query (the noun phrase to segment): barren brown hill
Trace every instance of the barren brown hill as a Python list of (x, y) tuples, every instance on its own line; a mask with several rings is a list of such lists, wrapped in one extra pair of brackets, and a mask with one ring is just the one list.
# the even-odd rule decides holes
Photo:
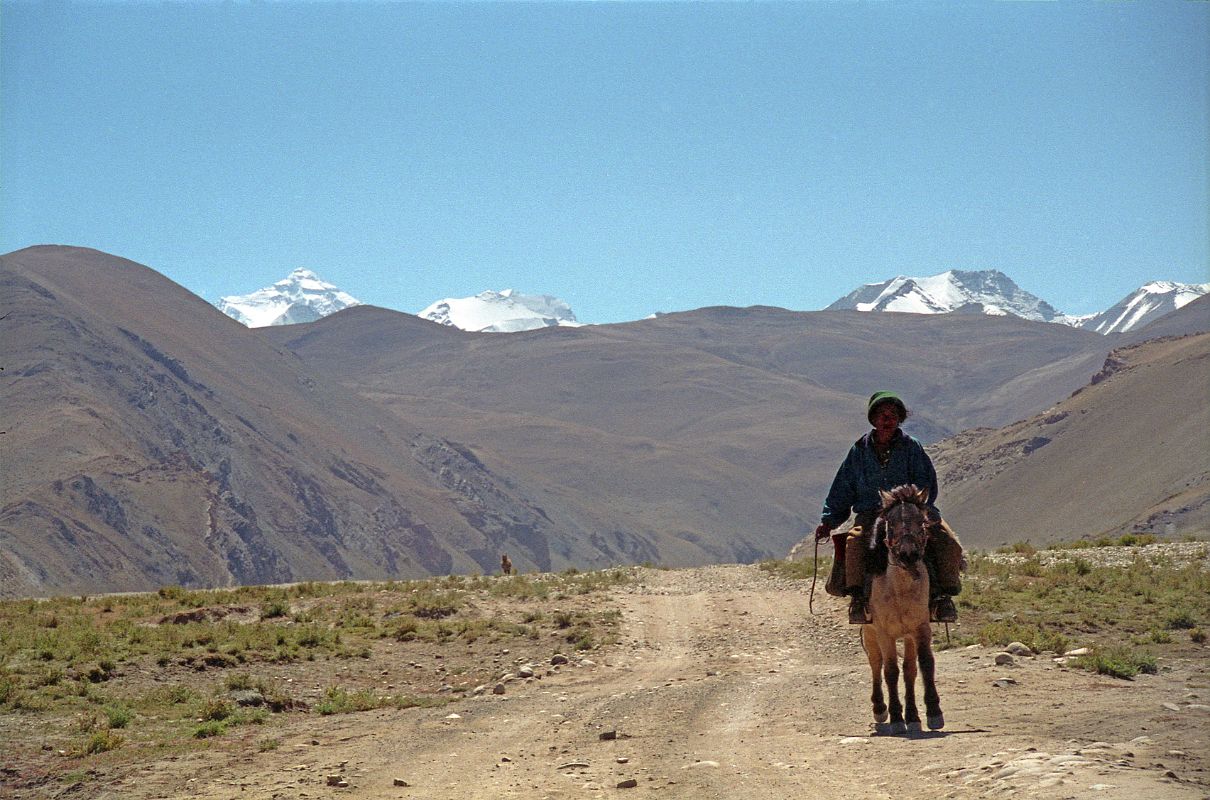
[(520, 560), (550, 569), (584, 556), (576, 530), (561, 527), (463, 451), (319, 377), (295, 358), (147, 267), (95, 251), (62, 247), (37, 247), (6, 255), (0, 263), (0, 324), (5, 344), (2, 401), (5, 417), (0, 494), (0, 595), (151, 589), (167, 584), (218, 585), (312, 579), (401, 577), (492, 568), (504, 547)]
[(1007, 318), (833, 312), (799, 313), (770, 308), (713, 308), (620, 325), (509, 334), (472, 334), (432, 325), (397, 312), (359, 306), (312, 324), (260, 331), (300, 355), (310, 366), (444, 437), (464, 442), (491, 470), (505, 474), (544, 507), (562, 507), (611, 558), (681, 565), (782, 555), (816, 523), (824, 492), (848, 445), (865, 430), (864, 401), (874, 388), (895, 387), (916, 410), (908, 429), (928, 442), (972, 424), (999, 425), (1041, 410), (1087, 381), (1101, 364), (1109, 345), (1104, 337), (1074, 329)]
[(1044, 412), (1004, 428), (969, 430), (934, 447), (948, 517), (965, 535), (968, 545), (987, 547), (1026, 540), (1040, 543), (1140, 532), (1174, 535), (1210, 533), (1210, 337), (1210, 333), (1150, 340), (1114, 350), (1088, 386)]
[[(782, 555), (814, 526), (826, 486), (850, 442), (864, 431), (864, 399), (876, 388), (897, 388), (916, 410), (908, 429), (928, 442), (972, 426), (995, 427), (1035, 414), (1082, 385), (1101, 365), (1113, 341), (1089, 332), (1008, 318), (711, 308), (627, 324), (509, 334), (470, 334), (384, 309), (355, 307), (313, 324), (250, 331), (150, 269), (94, 250), (38, 246), (2, 257), (0, 321), (6, 356), (1, 393), (6, 431), (0, 442), (0, 594), (69, 593), (317, 579), (397, 577), (494, 570), (502, 551), (523, 571), (649, 562), (673, 566), (746, 561)], [(995, 538), (975, 514), (967, 541)], [(1178, 330), (1201, 323), (1196, 308), (1173, 322)], [(1157, 416), (1154, 428), (1165, 433), (1175, 422)], [(1159, 501), (1143, 492), (1138, 513)]]

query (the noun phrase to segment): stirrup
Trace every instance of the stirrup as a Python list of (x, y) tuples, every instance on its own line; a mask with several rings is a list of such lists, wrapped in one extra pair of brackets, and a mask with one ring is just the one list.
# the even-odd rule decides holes
[(952, 599), (948, 596), (943, 595), (934, 598), (930, 605), (930, 611), (931, 621), (935, 622), (948, 623), (957, 621), (957, 611)]
[(849, 624), (869, 624), (871, 621), (867, 604), (863, 598), (859, 596), (852, 596), (850, 603), (848, 617)]

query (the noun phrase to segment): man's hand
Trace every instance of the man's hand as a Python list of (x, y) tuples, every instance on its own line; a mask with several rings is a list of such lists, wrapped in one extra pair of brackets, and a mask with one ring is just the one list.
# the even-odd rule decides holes
[(826, 539), (831, 535), (832, 528), (821, 522), (816, 528), (814, 533), (816, 541), (821, 541)]

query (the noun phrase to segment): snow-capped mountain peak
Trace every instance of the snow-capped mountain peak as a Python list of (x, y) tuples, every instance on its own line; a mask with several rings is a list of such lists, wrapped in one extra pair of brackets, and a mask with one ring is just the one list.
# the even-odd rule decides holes
[(949, 313), (982, 313), (992, 315), (1013, 315), (1037, 321), (1061, 321), (1062, 315), (1048, 303), (1023, 290), (1004, 274), (996, 270), (974, 271), (951, 270), (937, 275), (922, 277), (899, 276), (887, 281), (863, 286), (828, 306), (827, 310), (889, 311), (932, 314)]
[(216, 305), (220, 310), (249, 327), (256, 327), (311, 322), (345, 308), (362, 304), (359, 300), (321, 279), (309, 269), (299, 268), (294, 270), (284, 279), (247, 295), (223, 297)]
[(880, 283), (866, 284), (828, 306), (828, 310), (889, 311), (932, 314), (961, 313), (1008, 314), (1031, 320), (1057, 323), (1105, 334), (1124, 332), (1140, 328), (1210, 292), (1210, 284), (1185, 284), (1168, 281), (1153, 281), (1136, 290), (1110, 309), (1096, 314), (1068, 315), (1060, 312), (1048, 303), (1022, 289), (998, 270), (973, 271), (952, 270), (927, 277), (897, 277)]
[(514, 332), (556, 326), (580, 326), (568, 303), (549, 295), (525, 295), (510, 288), (499, 292), (488, 290), (471, 297), (443, 299), (435, 302), (419, 312), (418, 316), (466, 331), (489, 332)]
[(1182, 307), (1188, 303), (1210, 292), (1210, 283), (1198, 284), (1185, 284), (1168, 281), (1154, 281), (1144, 285), (1105, 311), (1080, 319), (1075, 326), (1105, 334), (1124, 332), (1139, 328)]

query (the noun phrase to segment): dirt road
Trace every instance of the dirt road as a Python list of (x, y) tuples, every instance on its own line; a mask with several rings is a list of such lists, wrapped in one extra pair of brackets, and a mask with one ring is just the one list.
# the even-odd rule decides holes
[(1051, 657), (1017, 658), (1013, 665), (995, 665), (996, 651), (982, 648), (948, 650), (938, 654), (938, 680), (947, 726), (942, 732), (901, 737), (871, 735), (868, 670), (854, 628), (843, 623), (841, 605), (817, 590), (814, 616), (807, 612), (807, 583), (774, 578), (752, 566), (726, 566), (676, 571), (643, 570), (640, 583), (615, 590), (624, 617), (621, 643), (556, 670), (540, 664), (537, 678), (509, 682), (505, 693), (467, 697), (443, 708), (294, 717), (276, 750), (261, 753), (252, 745), (192, 754), (158, 762), (104, 791), (101, 797), (300, 798), (567, 798), (609, 795), (756, 800), (811, 796), (829, 800), (1004, 797), (1157, 799), (1210, 797), (1210, 667), (1205, 661), (1166, 664), (1159, 674), (1127, 682), (1059, 666)]

